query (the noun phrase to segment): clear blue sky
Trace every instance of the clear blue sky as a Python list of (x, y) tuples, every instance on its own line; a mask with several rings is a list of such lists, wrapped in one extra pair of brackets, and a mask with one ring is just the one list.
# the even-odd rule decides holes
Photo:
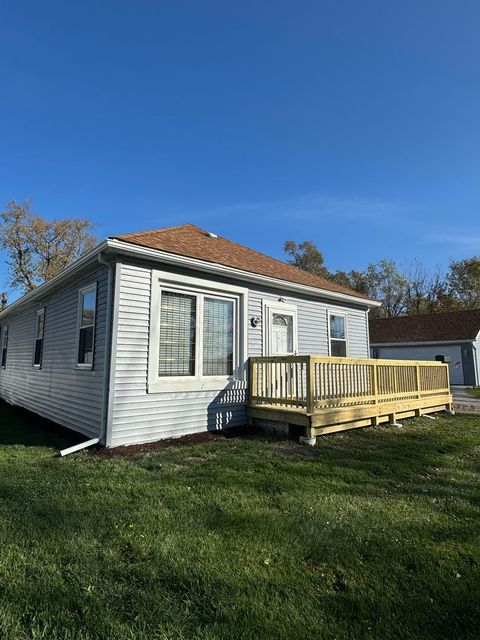
[[(360, 268), (384, 256), (402, 261), (418, 256), (429, 265), (444, 264), (451, 258), (480, 253), (480, 9), (479, 0), (273, 1), (94, 1), (4, 0), (0, 9), (0, 200), (31, 198), (38, 213), (50, 216), (81, 216), (93, 219), (98, 236), (191, 222), (280, 258), (284, 239), (311, 239), (319, 245), (330, 268)], [(0, 267), (0, 289), (6, 278), (3, 263)]]

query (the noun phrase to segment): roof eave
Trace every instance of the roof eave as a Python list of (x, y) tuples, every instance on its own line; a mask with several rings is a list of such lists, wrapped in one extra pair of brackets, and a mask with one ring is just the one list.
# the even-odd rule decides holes
[(460, 338), (462, 339), (448, 340), (441, 340), (419, 341), (397, 342), (371, 342), (370, 345), (372, 347), (396, 347), (419, 346), (426, 346), (442, 344), (444, 345), (449, 344), (461, 344), (474, 342), (476, 338)]
[(203, 271), (245, 280), (253, 281), (260, 284), (268, 285), (285, 290), (289, 290), (308, 294), (316, 297), (329, 298), (368, 307), (376, 307), (381, 306), (379, 302), (364, 298), (292, 282), (239, 269), (182, 255), (145, 247), (122, 240), (110, 238), (106, 241), (109, 249), (123, 255), (148, 258), (154, 261), (193, 268)]
[(107, 241), (105, 240), (71, 264), (50, 280), (39, 286), (35, 289), (27, 293), (6, 307), (0, 314), (0, 320), (4, 319), (20, 309), (27, 304), (40, 298), (59, 287), (66, 279), (85, 268), (95, 261), (100, 253), (107, 249)]

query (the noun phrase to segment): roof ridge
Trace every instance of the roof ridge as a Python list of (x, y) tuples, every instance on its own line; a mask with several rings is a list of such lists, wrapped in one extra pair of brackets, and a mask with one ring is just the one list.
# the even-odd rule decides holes
[(158, 229), (149, 230), (133, 232), (122, 234), (117, 234), (109, 236), (109, 238), (126, 237), (131, 237), (147, 235), (165, 232), (166, 231), (170, 231), (175, 229), (179, 229), (187, 227), (191, 227), (207, 232), (203, 229), (192, 223), (186, 223), (181, 225), (175, 225)]
[(458, 309), (460, 310), (442, 311), (435, 311), (430, 313), (418, 314), (407, 314), (399, 316), (395, 316), (379, 318), (372, 318), (369, 322), (388, 321), (395, 320), (399, 320), (415, 318), (426, 318), (434, 316), (436, 317), (438, 316), (453, 315), (463, 313), (480, 313), (480, 309)]

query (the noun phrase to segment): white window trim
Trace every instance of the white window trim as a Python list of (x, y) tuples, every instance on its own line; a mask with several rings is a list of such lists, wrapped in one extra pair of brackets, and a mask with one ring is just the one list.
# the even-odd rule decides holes
[[(83, 370), (93, 370), (95, 359), (95, 343), (96, 333), (98, 297), (98, 283), (94, 282), (79, 289), (77, 307), (78, 305), (77, 320), (77, 324), (75, 352), (75, 368)], [(93, 327), (93, 335), (92, 346), (93, 350), (92, 355), (92, 363), (78, 363), (79, 357), (80, 335), (82, 313), (83, 309), (82, 300), (83, 296), (91, 291), (95, 292), (95, 313)]]
[[(35, 315), (34, 338), (33, 345), (32, 364), (33, 368), (38, 370), (42, 368), (43, 352), (45, 332), (45, 326), (46, 308), (42, 307), (36, 311)], [(35, 359), (36, 343), (38, 339), (38, 318), (40, 314), (43, 314), (44, 319), (42, 342), (42, 350), (40, 356), (40, 363), (35, 364)]]
[[(148, 378), (148, 393), (158, 393), (172, 391), (207, 390), (221, 390), (245, 381), (247, 349), (248, 323), (247, 309), (248, 301), (248, 289), (232, 285), (152, 269), (150, 320)], [(203, 330), (197, 331), (195, 350), (195, 376), (162, 377), (158, 376), (158, 363), (159, 349), (161, 290), (178, 292), (197, 296), (197, 326), (201, 326), (203, 315), (203, 297), (235, 300), (234, 327), (234, 351), (233, 374), (229, 376), (202, 376), (203, 348)]]
[(328, 352), (329, 356), (332, 356), (331, 349), (331, 343), (332, 339), (340, 341), (343, 339), (336, 338), (332, 338), (331, 335), (330, 320), (331, 316), (339, 316), (344, 317), (345, 321), (345, 334), (346, 356), (344, 357), (349, 357), (349, 328), (348, 321), (349, 317), (347, 312), (340, 311), (329, 309), (327, 313), (328, 344)]
[(272, 327), (273, 315), (276, 313), (287, 315), (292, 315), (293, 319), (293, 354), (283, 354), (286, 355), (296, 355), (298, 352), (298, 310), (296, 305), (269, 300), (263, 300), (263, 353), (266, 357), (272, 355), (271, 341), (272, 337)]

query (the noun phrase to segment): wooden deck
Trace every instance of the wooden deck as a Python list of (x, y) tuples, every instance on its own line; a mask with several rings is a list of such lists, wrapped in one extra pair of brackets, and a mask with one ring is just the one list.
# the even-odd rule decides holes
[(304, 427), (304, 435), (312, 437), (341, 430), (373, 425), (385, 422), (396, 423), (399, 419), (444, 410), (451, 410), (452, 400), (449, 384), (448, 365), (438, 362), (340, 358), (310, 355), (306, 356), (250, 357), (250, 391), (248, 411), (249, 417)]

